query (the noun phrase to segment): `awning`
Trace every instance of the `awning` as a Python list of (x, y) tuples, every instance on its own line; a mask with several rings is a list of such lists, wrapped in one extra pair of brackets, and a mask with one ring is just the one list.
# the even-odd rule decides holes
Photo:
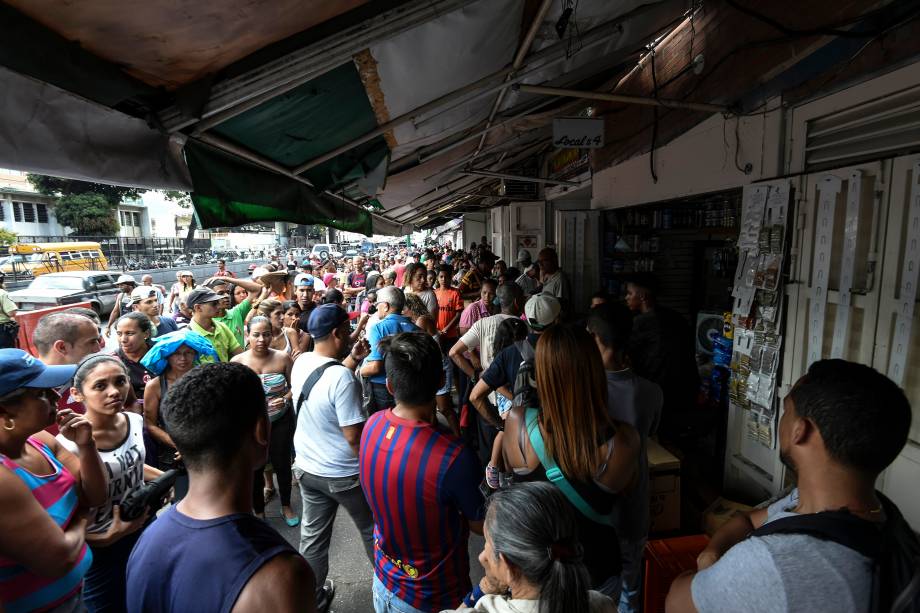
[[(276, 220), (327, 224), (360, 232), (404, 234), (413, 228), (437, 225), (463, 211), (497, 205), (494, 172), (539, 172), (541, 156), (550, 151), (552, 118), (584, 111), (592, 102), (513, 89), (515, 84), (655, 96), (659, 85), (672, 98), (686, 99), (713, 71), (726, 71), (745, 28), (716, 28), (710, 17), (730, 7), (688, 13), (685, 0), (381, 0), (224, 0), (219, 3), (191, 2), (0, 0), (6, 37), (0, 55), (0, 167), (139, 187), (193, 189), (193, 201), (204, 227)], [(761, 73), (788, 68), (820, 47), (805, 35), (794, 45), (761, 55)], [(648, 147), (648, 126), (634, 120), (616, 124), (609, 104), (599, 106), (624, 142), (639, 139)], [(856, 23), (859, 15), (872, 13), (884, 28), (891, 21), (868, 0), (849, 3), (838, 17)], [(650, 48), (673, 51), (657, 68), (669, 79), (656, 84), (649, 69)], [(738, 79), (739, 89), (720, 88), (722, 103), (740, 100), (752, 86)], [(815, 0), (800, 26), (807, 31), (825, 0)], [(638, 155), (643, 148), (623, 146), (614, 155)], [(706, 44), (699, 76), (695, 55)], [(739, 13), (738, 23), (755, 24), (755, 18)], [(710, 97), (716, 78), (700, 88)], [(772, 13), (782, 10), (768, 3), (758, 9)], [(699, 113), (678, 124), (688, 130)]]

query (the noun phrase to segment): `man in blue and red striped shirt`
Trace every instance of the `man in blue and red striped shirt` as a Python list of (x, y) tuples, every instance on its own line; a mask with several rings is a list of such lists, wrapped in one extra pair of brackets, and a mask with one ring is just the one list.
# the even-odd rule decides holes
[(484, 499), (478, 487), (483, 474), (477, 458), (459, 439), (437, 429), (435, 395), (444, 380), (440, 350), (432, 337), (422, 333), (406, 332), (383, 340), (388, 388), (395, 398), (395, 407), (372, 415), (365, 424), (360, 447), (360, 481), (374, 516), (375, 557), (374, 604), (376, 613), (395, 611), (429, 612), (456, 608), (470, 589), (468, 546), (469, 530), (481, 534), (484, 514)]

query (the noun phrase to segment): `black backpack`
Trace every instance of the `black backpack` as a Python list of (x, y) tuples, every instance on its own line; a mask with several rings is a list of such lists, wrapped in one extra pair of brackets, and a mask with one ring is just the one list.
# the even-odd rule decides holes
[(765, 536), (771, 534), (804, 534), (843, 545), (873, 560), (873, 572), (870, 610), (874, 613), (920, 613), (920, 541), (894, 503), (877, 491), (887, 520), (882, 525), (864, 520), (844, 510), (792, 516), (771, 521), (752, 532), (750, 536)]
[(512, 389), (513, 396), (512, 405), (526, 408), (539, 407), (539, 401), (535, 384), (535, 351), (529, 340), (516, 341), (515, 345), (521, 354), (522, 358)]
[(315, 385), (319, 380), (324, 372), (330, 367), (335, 366), (343, 366), (338, 360), (332, 360), (322, 364), (314, 370), (304, 383), (302, 387), (300, 396), (295, 407), (295, 421), (297, 420), (302, 405), (307, 401), (312, 390)]

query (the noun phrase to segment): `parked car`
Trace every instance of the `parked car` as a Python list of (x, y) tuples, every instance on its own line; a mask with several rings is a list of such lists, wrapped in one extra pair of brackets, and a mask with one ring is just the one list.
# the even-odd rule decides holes
[(331, 258), (340, 258), (344, 255), (336, 249), (336, 245), (324, 244), (318, 244), (313, 246), (311, 253), (311, 257), (317, 257), (321, 260), (325, 260)]
[(72, 271), (46, 274), (35, 278), (27, 288), (9, 293), (10, 298), (15, 302), (20, 310), (33, 310), (88, 301), (93, 309), (102, 316), (107, 315), (113, 309), (119, 290), (115, 283), (120, 273), (116, 271)]

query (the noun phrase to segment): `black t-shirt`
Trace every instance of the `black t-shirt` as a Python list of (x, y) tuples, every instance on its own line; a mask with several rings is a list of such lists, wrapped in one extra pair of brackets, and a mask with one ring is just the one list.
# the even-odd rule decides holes
[(142, 400), (144, 396), (144, 390), (147, 382), (154, 376), (138, 362), (133, 361), (125, 355), (121, 348), (116, 350), (115, 354), (123, 363), (127, 368), (132, 388), (138, 400)]

